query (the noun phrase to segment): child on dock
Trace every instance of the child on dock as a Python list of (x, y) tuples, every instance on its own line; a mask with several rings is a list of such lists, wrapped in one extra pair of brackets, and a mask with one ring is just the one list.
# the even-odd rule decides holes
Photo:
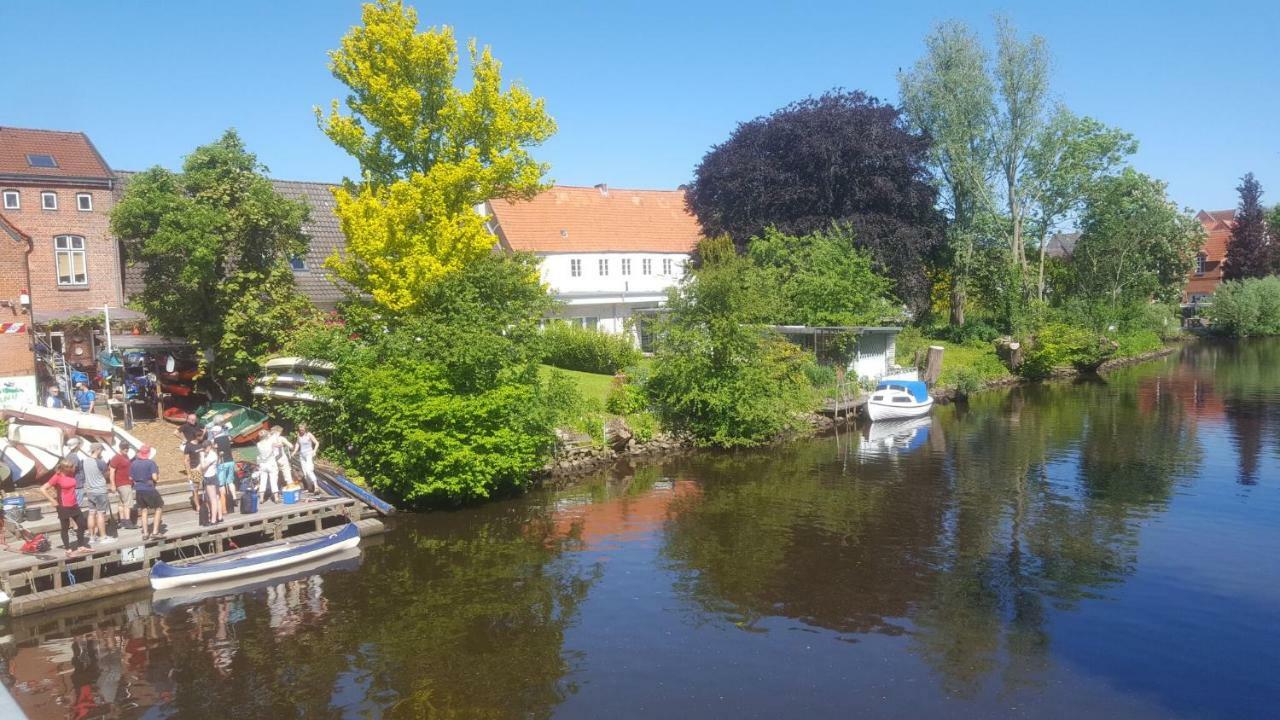
[[(86, 537), (86, 521), (76, 497), (75, 463), (64, 459), (58, 464), (54, 474), (40, 489), (41, 493), (55, 506), (59, 520), (62, 541), (68, 555), (90, 550)], [(77, 540), (73, 546), (70, 541), (69, 528), (73, 522), (76, 526)]]

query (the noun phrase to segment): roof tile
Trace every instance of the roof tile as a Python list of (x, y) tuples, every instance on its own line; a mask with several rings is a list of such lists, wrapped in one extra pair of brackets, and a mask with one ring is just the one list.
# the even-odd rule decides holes
[[(84, 133), (0, 127), (0, 175), (13, 176), (29, 176), (33, 178), (83, 178), (109, 181), (114, 177), (111, 170), (88, 138)], [(30, 154), (51, 155), (58, 166), (53, 168), (31, 167), (26, 157)]]
[(680, 190), (633, 190), (613, 188), (556, 186), (527, 201), (490, 200), (486, 205), (497, 222), (499, 236), (511, 250), (533, 252), (655, 252), (688, 253), (694, 250), (701, 236), (700, 227), (695, 217), (687, 210), (684, 191)]

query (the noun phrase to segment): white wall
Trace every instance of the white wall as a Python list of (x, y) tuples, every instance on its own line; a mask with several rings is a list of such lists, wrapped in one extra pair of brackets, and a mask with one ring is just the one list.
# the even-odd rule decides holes
[[(682, 277), (689, 255), (684, 253), (646, 253), (599, 252), (595, 253), (560, 253), (540, 254), (542, 278), (557, 295), (588, 293), (616, 295), (662, 295)], [(571, 271), (574, 259), (580, 262), (581, 274), (575, 277)], [(600, 275), (600, 263), (603, 259), (608, 263), (608, 275)], [(630, 263), (630, 274), (623, 274), (624, 259)], [(664, 260), (670, 261), (670, 273), (664, 273)], [(650, 274), (643, 273), (645, 260), (649, 260)]]

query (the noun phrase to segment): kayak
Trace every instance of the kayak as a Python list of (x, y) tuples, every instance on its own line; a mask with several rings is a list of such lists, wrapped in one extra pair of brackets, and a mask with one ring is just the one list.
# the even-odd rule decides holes
[(227, 595), (247, 593), (318, 574), (327, 574), (335, 572), (353, 571), (359, 568), (362, 559), (359, 547), (341, 551), (310, 561), (251, 576), (207, 583), (196, 587), (178, 587), (155, 591), (152, 598), (152, 607), (158, 614), (166, 614), (176, 608)]
[(231, 424), (230, 434), (234, 445), (250, 444), (258, 440), (260, 432), (266, 427), (267, 415), (255, 409), (231, 403), (209, 403), (198, 410), (197, 414), (201, 425), (218, 424)]
[(335, 497), (346, 496), (364, 503), (384, 517), (392, 514), (396, 511), (393, 506), (367, 490), (355, 484), (343, 476), (321, 472), (317, 472), (317, 480), (322, 490)]
[(359, 529), (353, 524), (347, 524), (323, 537), (302, 542), (295, 540), (284, 540), (178, 563), (157, 562), (150, 570), (150, 583), (153, 589), (164, 589), (220, 581), (255, 574), (304, 563), (358, 546), (360, 539)]
[(103, 440), (109, 439), (113, 428), (111, 419), (103, 415), (83, 413), (76, 410), (61, 408), (50, 408), (33, 404), (0, 410), (0, 415), (11, 422), (26, 425), (56, 427), (68, 433)]

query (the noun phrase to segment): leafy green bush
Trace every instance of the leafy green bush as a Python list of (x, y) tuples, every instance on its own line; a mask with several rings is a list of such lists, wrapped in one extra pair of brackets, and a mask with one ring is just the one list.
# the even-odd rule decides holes
[(1138, 330), (1119, 335), (1115, 337), (1118, 347), (1115, 353), (1116, 357), (1124, 358), (1133, 357), (1160, 349), (1164, 344), (1159, 334), (1151, 330)]
[(629, 382), (622, 376), (616, 376), (606, 401), (606, 409), (609, 413), (617, 415), (627, 415), (644, 410), (647, 405), (647, 400), (643, 386)]
[(981, 371), (973, 367), (961, 367), (956, 370), (952, 377), (950, 384), (959, 396), (966, 397), (972, 393), (981, 390), (985, 385), (985, 380)]
[(542, 341), (545, 363), (560, 368), (600, 374), (614, 374), (639, 361), (640, 353), (634, 346), (629, 335), (614, 334), (585, 329), (567, 323), (557, 322), (549, 325), (543, 330)]
[(1040, 328), (1026, 351), (1023, 363), (1017, 371), (1026, 377), (1037, 378), (1048, 377), (1057, 367), (1069, 367), (1079, 370), (1089, 370), (1095, 368), (1114, 353), (1114, 349), (1107, 339), (1086, 328), (1062, 323), (1053, 323)]
[(959, 326), (939, 325), (930, 328), (927, 334), (932, 337), (960, 344), (967, 344), (990, 343), (1002, 334), (998, 328), (982, 320), (970, 320)]
[(659, 427), (657, 418), (652, 413), (646, 412), (638, 412), (627, 417), (628, 424), (632, 430), (636, 441), (640, 443), (646, 443), (652, 440), (658, 432)]
[(763, 271), (731, 253), (710, 263), (704, 254), (704, 266), (671, 297), (671, 312), (661, 320), (657, 334), (657, 351), (648, 387), (650, 399), (665, 427), (692, 435), (698, 444), (722, 447), (750, 446), (768, 442), (784, 432), (802, 426), (802, 413), (813, 409), (817, 400), (805, 368), (814, 361), (807, 353), (763, 327), (774, 307), (759, 291), (755, 276)]
[(1204, 311), (1205, 317), (1210, 320), (1215, 331), (1223, 334), (1242, 337), (1255, 336), (1280, 335), (1280, 277), (1272, 277), (1225, 282), (1215, 291), (1212, 302)]

